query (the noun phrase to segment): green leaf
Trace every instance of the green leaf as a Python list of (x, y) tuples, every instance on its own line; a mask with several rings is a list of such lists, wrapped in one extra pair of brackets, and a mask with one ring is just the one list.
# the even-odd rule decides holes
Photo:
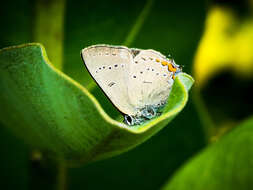
[(217, 142), (211, 145), (194, 158), (175, 174), (175, 176), (165, 185), (164, 190), (186, 190), (190, 189), (199, 190), (225, 190), (252, 189), (253, 183), (252, 179), (253, 173), (253, 159), (252, 161), (253, 153), (253, 118), (251, 118), (234, 129), (229, 133), (222, 138)]
[(126, 151), (134, 147), (143, 142), (160, 130), (180, 112), (186, 104), (188, 97), (188, 91), (193, 83), (193, 79), (188, 75), (184, 73), (178, 74), (175, 80), (168, 102), (162, 115), (140, 126), (132, 127), (115, 120), (106, 114), (93, 95), (82, 86), (72, 79), (56, 69), (52, 66), (47, 57), (44, 48), (39, 44), (34, 43), (11, 47), (0, 50), (0, 121), (12, 130), (34, 148), (38, 148), (57, 157), (73, 161), (89, 162), (102, 159), (116, 155)]

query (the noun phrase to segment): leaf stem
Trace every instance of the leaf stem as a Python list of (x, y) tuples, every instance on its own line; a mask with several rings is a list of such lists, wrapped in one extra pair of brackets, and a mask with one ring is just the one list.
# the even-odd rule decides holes
[(58, 177), (57, 182), (58, 180), (57, 189), (58, 190), (66, 190), (67, 188), (67, 183), (66, 185), (67, 179), (67, 168), (66, 164), (64, 160), (62, 160), (58, 162)]
[(207, 143), (213, 142), (212, 141), (212, 137), (216, 134), (216, 130), (214, 122), (213, 122), (203, 101), (200, 93), (198, 89), (194, 88), (193, 91), (193, 98), (196, 108), (198, 114), (201, 122), (204, 129), (205, 137)]
[(48, 158), (39, 151), (38, 150), (34, 150), (31, 155), (30, 166), (29, 168), (31, 180), (30, 178), (30, 189), (43, 190), (47, 189), (48, 190), (66, 190), (66, 175), (67, 169), (65, 161), (61, 160), (52, 160)]
[(147, 1), (142, 11), (137, 20), (130, 31), (125, 40), (123, 44), (123, 45), (128, 46), (130, 46), (134, 41), (136, 37), (140, 31), (141, 27), (143, 26), (144, 22), (146, 19), (150, 11), (153, 4), (153, 0), (147, 0)]
[(63, 40), (64, 22), (65, 4), (65, 0), (37, 0), (35, 6), (35, 12), (33, 32), (33, 40), (36, 42), (42, 43), (45, 47), (48, 53), (48, 56), (50, 60), (55, 67), (61, 70), (62, 68), (63, 56)]
[[(33, 40), (43, 44), (47, 50), (48, 56), (53, 65), (60, 70), (62, 70), (63, 64), (63, 46), (64, 24), (65, 4), (65, 0), (37, 0), (35, 4), (35, 11), (33, 23)], [(31, 181), (30, 183), (31, 189), (38, 189), (36, 190), (45, 189), (49, 189), (66, 190), (66, 167), (64, 161), (53, 161), (49, 159), (44, 157), (41, 152), (37, 151), (32, 151), (32, 158), (30, 162), (30, 169)]]

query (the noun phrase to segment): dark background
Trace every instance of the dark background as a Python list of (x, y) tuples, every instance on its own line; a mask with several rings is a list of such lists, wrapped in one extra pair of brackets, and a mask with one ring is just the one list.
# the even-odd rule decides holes
[[(179, 167), (201, 149), (205, 144), (202, 128), (191, 97), (185, 109), (165, 128), (149, 140), (133, 150), (116, 157), (78, 168), (70, 169), (68, 175), (68, 183), (69, 189), (111, 189), (146, 189), (144, 190), (159, 189)], [(100, 43), (119, 45), (123, 43), (146, 2), (142, 0), (136, 1), (96, 1), (92, 0), (86, 1), (66, 1), (66, 7), (64, 37), (64, 72), (82, 84), (87, 85), (91, 80), (84, 67), (80, 57), (80, 50), (87, 46)], [(192, 60), (202, 33), (207, 6), (205, 1), (190, 1), (186, 0), (168, 1), (156, 0), (144, 24), (131, 47), (156, 49), (166, 55), (171, 54), (177, 63), (184, 66), (184, 71), (190, 73), (192, 69)], [(28, 189), (30, 177), (29, 172), (29, 147), (21, 140), (16, 138), (0, 123), (0, 189)], [(32, 42), (34, 6), (34, 2), (26, 0), (14, 0), (1, 2), (0, 9), (0, 48), (24, 43)], [(100, 96), (100, 92), (93, 91), (102, 105), (109, 114), (116, 115), (115, 111), (105, 98)]]

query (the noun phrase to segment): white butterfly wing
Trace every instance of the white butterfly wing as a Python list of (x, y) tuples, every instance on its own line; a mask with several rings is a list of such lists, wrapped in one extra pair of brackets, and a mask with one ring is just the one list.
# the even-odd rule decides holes
[(168, 70), (168, 66), (163, 66), (162, 63), (164, 61), (168, 62), (169, 60), (164, 56), (160, 53), (153, 50), (143, 50), (133, 49), (136, 55), (133, 62), (130, 67), (130, 70), (128, 80), (128, 92), (130, 101), (132, 105), (138, 108), (142, 108), (148, 105), (156, 105), (166, 101), (169, 95), (173, 82), (172, 75), (174, 74)]
[(130, 65), (133, 60), (133, 57), (130, 50), (128, 48), (121, 46), (96, 45), (95, 46), (91, 46), (82, 50), (82, 57), (85, 64), (88, 70), (97, 83), (115, 106), (122, 112), (128, 115), (136, 115), (136, 109), (130, 103), (127, 87), (127, 83), (128, 73)]

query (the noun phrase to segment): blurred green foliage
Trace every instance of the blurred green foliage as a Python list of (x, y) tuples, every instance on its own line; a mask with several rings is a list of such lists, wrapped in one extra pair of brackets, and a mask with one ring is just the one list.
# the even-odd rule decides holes
[[(206, 145), (204, 138), (203, 127), (191, 97), (188, 104), (181, 114), (164, 129), (148, 141), (140, 146), (129, 152), (113, 158), (78, 168), (69, 169), (68, 182), (69, 189), (120, 189), (154, 189), (158, 189), (188, 160)], [(80, 57), (80, 50), (85, 47), (99, 43), (122, 45), (147, 1), (142, 0), (138, 1), (95, 1), (90, 0), (86, 1), (66, 1), (64, 35), (63, 71), (89, 89), (93, 81), (85, 69)], [(149, 14), (131, 47), (150, 48), (160, 51), (165, 55), (171, 54), (178, 64), (184, 66), (184, 71), (188, 73), (192, 71), (192, 61), (199, 41), (203, 32), (205, 15), (207, 10), (205, 2), (200, 0), (194, 1), (171, 1), (155, 0)], [(28, 157), (29, 151), (22, 141), (14, 136), (1, 125), (0, 130), (0, 187), (4, 189), (27, 189), (29, 185), (29, 163)], [(28, 0), (20, 1), (14, 1), (1, 3), (0, 12), (0, 21), (1, 25), (0, 36), (0, 48), (33, 41), (33, 35), (35, 2)], [(115, 118), (119, 115), (117, 111), (105, 97), (98, 87), (90, 91), (96, 96), (106, 112)], [(237, 136), (237, 131), (233, 132), (228, 138), (214, 145), (220, 147), (221, 156), (226, 148), (230, 147), (233, 136)], [(251, 140), (242, 135), (241, 139), (246, 147)], [(249, 156), (252, 149), (240, 155), (240, 159)], [(198, 156), (196, 160), (204, 157), (200, 163), (206, 166), (205, 158), (206, 152), (203, 156)], [(184, 182), (192, 183), (190, 174), (183, 179)], [(201, 183), (207, 185), (209, 177)], [(236, 165), (234, 167), (248, 167), (247, 162), (244, 166)], [(216, 153), (208, 153), (209, 158)], [(217, 144), (227, 142), (225, 146)], [(223, 164), (218, 165), (222, 171)], [(216, 99), (212, 105), (217, 105)], [(195, 161), (189, 163), (198, 165)], [(207, 93), (206, 101), (210, 98)], [(193, 181), (198, 180), (198, 175)], [(241, 146), (237, 146), (239, 152)], [(224, 107), (229, 104), (224, 103)], [(253, 171), (249, 170), (249, 174)], [(226, 177), (229, 177), (229, 172)]]
[(210, 5), (207, 13), (204, 32), (195, 55), (193, 71), (196, 82), (196, 88), (202, 96), (204, 105), (207, 109), (207, 114), (214, 125), (214, 133), (222, 134), (238, 124), (241, 121), (248, 117), (252, 116), (252, 101), (253, 91), (251, 90), (253, 86), (253, 33), (253, 0), (244, 0), (240, 1), (236, 0), (229, 1), (223, 0), (214, 0)]
[[(172, 190), (176, 189), (185, 190), (191, 189), (198, 190), (208, 190), (219, 189), (226, 190), (237, 189), (248, 190), (252, 189), (252, 176), (253, 162), (252, 158), (253, 150), (253, 140), (252, 136), (253, 132), (253, 118), (250, 119), (242, 123), (235, 129), (218, 141), (207, 148), (195, 157), (182, 168), (174, 176), (165, 187), (164, 190)], [(195, 182), (197, 178), (198, 182)]]

